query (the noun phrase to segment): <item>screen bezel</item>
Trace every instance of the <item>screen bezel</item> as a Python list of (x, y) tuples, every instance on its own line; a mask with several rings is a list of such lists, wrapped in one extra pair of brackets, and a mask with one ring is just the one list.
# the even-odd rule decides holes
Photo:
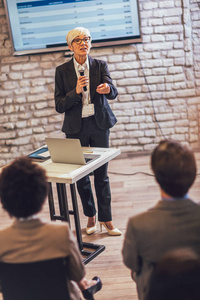
[[(11, 42), (12, 50), (14, 56), (19, 56), (35, 54), (42, 54), (54, 52), (69, 52), (70, 54), (70, 51), (67, 44), (65, 45), (47, 47), (47, 48), (30, 49), (18, 51), (15, 50), (14, 45), (13, 35), (12, 33), (10, 21), (7, 4), (7, 0), (3, 0), (6, 13), (7, 22), (8, 24), (9, 34)], [(141, 43), (142, 42), (141, 25), (140, 17), (139, 4), (139, 0), (135, 0), (137, 1), (137, 11), (138, 15), (139, 29), (140, 35), (138, 36), (115, 38), (109, 40), (105, 40), (99, 41), (92, 40), (92, 47), (95, 48), (99, 48), (104, 47), (126, 45), (130, 44)]]

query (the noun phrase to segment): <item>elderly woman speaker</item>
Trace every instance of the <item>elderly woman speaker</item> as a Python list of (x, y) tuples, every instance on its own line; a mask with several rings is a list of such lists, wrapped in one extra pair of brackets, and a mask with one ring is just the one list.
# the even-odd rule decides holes
[[(75, 138), (80, 140), (82, 146), (100, 147), (109, 148), (109, 129), (114, 126), (117, 121), (109, 105), (108, 100), (114, 100), (118, 94), (117, 90), (112, 82), (106, 62), (100, 60), (94, 59), (88, 55), (91, 48), (91, 35), (87, 28), (78, 27), (68, 32), (66, 38), (69, 48), (74, 54), (71, 60), (56, 68), (55, 81), (55, 105), (57, 113), (64, 113), (64, 120), (62, 130), (65, 134), (67, 138)], [(91, 234), (97, 230), (97, 217), (100, 222), (101, 230), (103, 224), (109, 235), (121, 235), (121, 231), (114, 227), (112, 222), (111, 207), (111, 196), (109, 180), (107, 173), (108, 164), (106, 164), (94, 171), (94, 182), (97, 199), (98, 209), (98, 218), (89, 177), (88, 175), (77, 182), (78, 191), (82, 202), (84, 213), (88, 218), (86, 233)]]

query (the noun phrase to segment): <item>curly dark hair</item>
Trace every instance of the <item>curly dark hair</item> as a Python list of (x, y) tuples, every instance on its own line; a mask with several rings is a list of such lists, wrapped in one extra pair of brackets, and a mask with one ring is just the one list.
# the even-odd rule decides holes
[(37, 213), (41, 210), (46, 198), (48, 190), (48, 185), (45, 170), (41, 167), (35, 163), (28, 157), (21, 157), (16, 159), (10, 164), (4, 167), (0, 175), (0, 196), (3, 207), (9, 214), (11, 216), (18, 218), (26, 218), (32, 215)]
[(159, 143), (159, 144), (154, 150), (151, 157), (151, 166), (154, 173), (157, 181), (163, 191), (167, 193), (167, 194), (176, 198), (183, 197), (188, 191), (194, 182), (196, 175), (196, 164), (194, 155), (191, 150), (176, 141), (164, 140)]

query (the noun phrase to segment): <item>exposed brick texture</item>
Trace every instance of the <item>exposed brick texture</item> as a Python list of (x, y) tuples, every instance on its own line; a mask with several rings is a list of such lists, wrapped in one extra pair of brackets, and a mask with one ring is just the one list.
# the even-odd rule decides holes
[[(111, 101), (110, 104), (119, 122), (111, 129), (110, 146), (118, 147), (123, 151), (151, 151), (163, 137), (176, 139), (198, 150), (200, 146), (200, 1), (194, 0), (171, 1), (159, 0), (139, 0), (141, 20), (141, 30), (144, 41), (140, 44), (124, 45), (91, 50), (91, 56), (107, 61), (111, 75), (119, 93), (116, 101)], [(63, 136), (61, 129), (63, 115), (57, 114), (54, 107), (54, 80), (55, 68), (69, 59), (64, 57), (64, 52), (36, 55), (29, 55), (17, 57), (13, 57), (3, 1), (0, 0), (0, 87), (0, 167), (14, 158), (27, 153), (44, 144), (44, 138), (49, 135)], [(155, 121), (159, 121), (159, 127)]]

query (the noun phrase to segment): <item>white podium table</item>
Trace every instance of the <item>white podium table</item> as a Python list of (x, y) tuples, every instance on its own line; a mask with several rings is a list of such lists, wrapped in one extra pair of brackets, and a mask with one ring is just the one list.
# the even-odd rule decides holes
[[(78, 245), (82, 255), (85, 256), (84, 263), (86, 264), (96, 257), (98, 255), (105, 249), (105, 245), (98, 245), (91, 243), (86, 243), (82, 241), (82, 237), (80, 223), (79, 213), (76, 192), (75, 184), (77, 181), (116, 157), (121, 153), (120, 149), (112, 148), (102, 148), (82, 147), (83, 153), (87, 153), (92, 157), (93, 156), (99, 155), (99, 157), (85, 165), (81, 165), (58, 163), (54, 163), (49, 159), (42, 162), (37, 162), (46, 170), (49, 184), (49, 193), (48, 197), (50, 213), (51, 220), (56, 220), (67, 221), (70, 225), (70, 220), (69, 215), (73, 215), (74, 217)], [(55, 209), (53, 196), (52, 183), (56, 183), (60, 215), (55, 215)], [(66, 188), (66, 184), (70, 185), (72, 204), (73, 210), (68, 210), (68, 202)], [(87, 250), (89, 249), (93, 250), (91, 251)]]

